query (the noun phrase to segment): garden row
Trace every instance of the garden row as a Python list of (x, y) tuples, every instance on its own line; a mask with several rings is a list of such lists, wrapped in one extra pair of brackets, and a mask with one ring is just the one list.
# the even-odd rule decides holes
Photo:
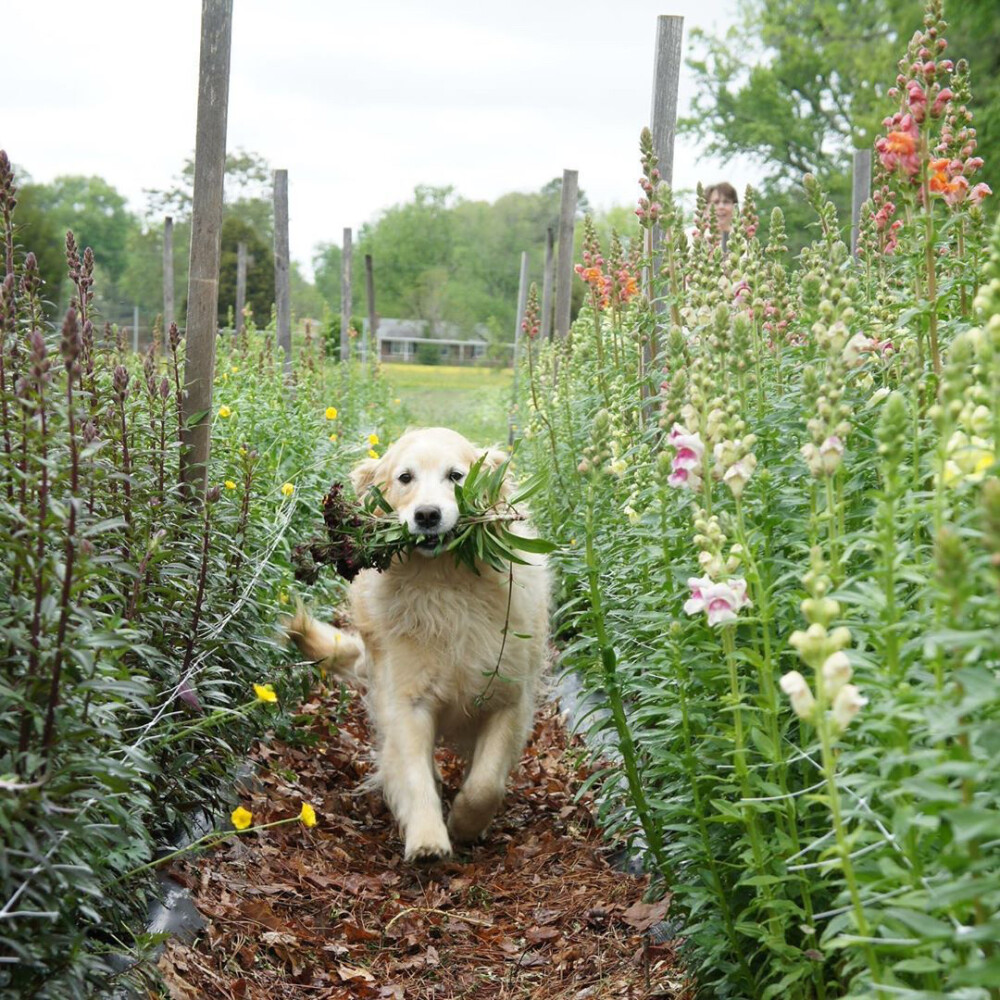
[[(589, 231), (579, 272), (590, 301), (564, 342), (538, 342), (535, 308), (528, 309), (520, 464), (550, 479), (535, 512), (544, 535), (562, 543), (557, 565), (563, 659), (602, 706), (589, 720), (607, 757), (598, 799), (609, 834), (626, 838), (672, 893), (701, 995), (733, 998), (950, 997), (974, 1000), (1000, 997), (1000, 518), (1000, 227), (988, 233), (989, 190), (974, 179), (977, 168), (966, 68), (947, 57), (940, 5), (933, 5), (903, 60), (893, 97), (900, 102), (876, 145), (880, 169), (855, 257), (845, 247), (833, 208), (810, 177), (802, 192), (815, 211), (817, 237), (797, 261), (788, 260), (780, 212), (772, 216), (767, 246), (758, 242), (753, 193), (748, 191), (724, 252), (714, 214), (699, 197), (692, 235), (661, 184), (647, 133), (643, 135), (639, 239), (602, 248)], [(653, 257), (653, 225), (663, 236)]]
[(321, 497), (337, 474), (371, 446), (367, 437), (392, 410), (380, 380), (325, 365), (320, 346), (303, 341), (290, 384), (282, 375), (271, 332), (246, 327), (235, 342), (218, 341), (209, 490), (195, 499), (180, 486), (180, 394), (184, 379), (184, 342), (173, 327), (142, 357), (129, 353), (124, 332), (101, 325), (92, 311), (94, 254), (67, 236), (67, 261), (76, 296), (59, 330), (48, 330), (42, 316), (43, 286), (32, 254), (19, 246), (15, 184), (5, 153), (0, 155), (0, 424), (0, 839), (0, 993), (55, 998), (84, 997), (108, 978), (108, 953), (142, 953), (151, 872), (143, 867), (164, 847), (207, 828), (228, 828), (236, 765), (251, 740), (266, 726), (288, 738), (316, 739), (297, 730), (289, 710), (310, 687), (308, 671), (288, 671), (275, 622), (290, 600), (293, 543), (311, 528)]

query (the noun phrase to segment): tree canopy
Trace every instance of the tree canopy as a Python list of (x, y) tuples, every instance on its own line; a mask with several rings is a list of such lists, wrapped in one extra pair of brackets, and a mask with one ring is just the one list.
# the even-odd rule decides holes
[[(695, 72), (697, 89), (691, 115), (679, 122), (679, 129), (702, 140), (706, 152), (726, 160), (746, 156), (766, 170), (761, 217), (766, 220), (769, 208), (778, 203), (786, 212), (790, 230), (798, 229), (801, 243), (806, 215), (797, 189), (804, 173), (814, 173), (832, 197), (844, 222), (849, 208), (852, 149), (870, 148), (882, 128), (882, 119), (897, 108), (886, 92), (896, 83), (897, 64), (911, 35), (922, 24), (923, 4), (917, 0), (866, 0), (862, 3), (844, 3), (839, 0), (739, 0), (739, 20), (720, 37), (693, 32), (695, 54), (687, 63)], [(996, 15), (996, 0), (955, 0), (949, 5), (948, 56), (970, 60), (975, 121), (986, 166), (982, 177), (995, 188), (1000, 177), (1000, 20)]]

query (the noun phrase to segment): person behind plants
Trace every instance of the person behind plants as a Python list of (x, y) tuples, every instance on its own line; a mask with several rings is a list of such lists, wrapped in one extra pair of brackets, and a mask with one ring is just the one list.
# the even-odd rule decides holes
[(738, 198), (735, 188), (727, 182), (722, 181), (705, 188), (706, 212), (709, 206), (714, 206), (718, 229), (721, 235), (723, 248), (725, 248), (732, 225), (733, 211), (738, 204)]

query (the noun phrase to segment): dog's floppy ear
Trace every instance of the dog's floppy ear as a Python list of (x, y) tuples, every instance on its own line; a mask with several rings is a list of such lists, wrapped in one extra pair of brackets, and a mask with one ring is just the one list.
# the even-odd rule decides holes
[(380, 459), (366, 458), (359, 463), (350, 473), (350, 479), (356, 494), (360, 498), (375, 481), (376, 471), (380, 464)]

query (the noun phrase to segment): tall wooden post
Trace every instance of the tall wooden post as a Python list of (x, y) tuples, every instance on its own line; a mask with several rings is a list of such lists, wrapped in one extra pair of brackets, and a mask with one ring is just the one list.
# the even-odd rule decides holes
[(552, 302), (554, 267), (554, 251), (555, 235), (553, 227), (548, 227), (547, 231), (543, 275), (542, 312), (540, 328), (540, 339), (547, 340), (552, 336)]
[(292, 372), (289, 253), (288, 171), (284, 169), (274, 170), (274, 246), (275, 294), (277, 341), (284, 355), (284, 369), (286, 376), (290, 376)]
[(850, 246), (853, 255), (857, 256), (860, 231), (861, 211), (863, 205), (871, 196), (872, 152), (870, 148), (854, 150), (853, 163), (852, 206)]
[[(684, 17), (672, 15), (660, 15), (657, 19), (657, 30), (650, 126), (661, 181), (672, 187), (673, 164)], [(654, 366), (658, 337), (656, 329), (644, 343), (642, 350), (643, 376)], [(660, 225), (655, 225), (651, 235), (653, 258), (650, 265), (651, 274), (660, 270), (658, 249), (662, 235)], [(644, 380), (640, 390), (644, 399), (651, 393), (652, 388)], [(654, 323), (658, 324), (657, 314), (663, 310), (659, 304), (654, 311)]]
[(512, 446), (514, 442), (514, 420), (518, 398), (519, 355), (523, 324), (526, 308), (528, 289), (528, 253), (524, 250), (521, 255), (519, 281), (518, 301), (515, 330), (513, 361), (513, 384), (512, 388), (513, 402), (508, 421), (508, 446)]
[(350, 339), (348, 333), (352, 310), (352, 232), (351, 228), (344, 228), (343, 235), (341, 289), (341, 361), (346, 361), (350, 359)]
[(213, 381), (218, 320), (218, 294), (227, 122), (233, 0), (202, 0), (201, 41), (190, 255), (186, 331), (181, 468), (182, 478), (196, 496), (204, 493), (210, 449)]
[(169, 330), (171, 323), (175, 322), (175, 295), (174, 272), (173, 243), (173, 218), (167, 215), (164, 220), (163, 245), (162, 249), (163, 259), (163, 328)]
[(578, 188), (578, 171), (569, 169), (563, 171), (558, 244), (558, 259), (556, 273), (556, 299), (554, 331), (556, 339), (563, 339), (568, 336), (570, 325), (572, 281), (573, 273), (573, 238)]
[(660, 15), (657, 19), (657, 33), (650, 127), (661, 177), (668, 185), (672, 185), (673, 156), (676, 125), (683, 28), (684, 17), (671, 15)]
[[(371, 254), (364, 254), (368, 321), (368, 340), (375, 354), (375, 361), (379, 361), (378, 352), (378, 341), (377, 336), (378, 319), (375, 307), (375, 294), (373, 270), (373, 260)], [(363, 341), (363, 362), (365, 359), (365, 349), (367, 345)]]
[(238, 336), (245, 322), (243, 315), (246, 304), (247, 272), (248, 262), (247, 243), (242, 241), (237, 243), (237, 268), (236, 297), (234, 323), (234, 334)]

